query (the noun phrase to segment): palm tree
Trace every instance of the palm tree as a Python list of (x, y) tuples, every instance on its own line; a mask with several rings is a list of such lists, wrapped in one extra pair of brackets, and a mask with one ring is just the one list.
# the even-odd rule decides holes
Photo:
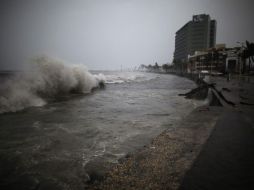
[(249, 66), (248, 70), (250, 73), (251, 67), (251, 59), (253, 63), (254, 61), (254, 43), (249, 43), (247, 40), (246, 42), (246, 49), (244, 50), (245, 54), (244, 52), (244, 58), (249, 60)]

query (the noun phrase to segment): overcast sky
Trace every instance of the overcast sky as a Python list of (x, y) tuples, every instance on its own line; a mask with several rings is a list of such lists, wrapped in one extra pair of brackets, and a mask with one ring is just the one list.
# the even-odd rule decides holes
[(228, 47), (237, 45), (236, 42), (248, 40), (254, 42), (254, 1), (252, 0), (0, 0), (0, 69), (20, 69), (23, 63), (35, 56), (40, 55), (46, 55), (59, 58), (74, 63), (83, 63), (90, 69), (120, 69), (121, 65), (125, 68), (132, 68), (141, 64), (154, 64), (155, 61), (161, 64), (172, 61), (174, 49), (174, 44), (175, 32), (188, 21), (192, 19), (192, 15), (205, 13), (217, 20), (217, 43), (226, 43)]

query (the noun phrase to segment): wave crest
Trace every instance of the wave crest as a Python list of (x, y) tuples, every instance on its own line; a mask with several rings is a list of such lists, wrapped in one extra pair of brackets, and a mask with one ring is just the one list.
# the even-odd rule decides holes
[(13, 112), (21, 110), (27, 107), (34, 106), (42, 106), (46, 104), (50, 99), (55, 99), (61, 96), (73, 93), (84, 93), (82, 94), (90, 93), (94, 88), (99, 87), (100, 84), (104, 83), (104, 76), (101, 74), (97, 75), (93, 75), (87, 71), (86, 67), (82, 65), (74, 65), (66, 64), (62, 61), (42, 56), (34, 59), (32, 63), (32, 71), (19, 74), (5, 81), (0, 90), (0, 113), (9, 112)]

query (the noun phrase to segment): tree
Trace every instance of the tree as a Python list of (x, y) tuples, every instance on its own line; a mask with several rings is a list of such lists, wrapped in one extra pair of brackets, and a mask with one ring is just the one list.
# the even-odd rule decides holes
[(168, 72), (168, 71), (170, 67), (168, 64), (163, 64), (162, 67), (163, 70), (167, 72)]
[(159, 68), (158, 63), (156, 62), (153, 68), (155, 69), (153, 70), (158, 70)]
[(248, 70), (250, 71), (251, 67), (250, 69), (251, 65), (251, 59), (254, 63), (254, 43), (249, 43), (251, 42), (246, 41), (246, 48), (245, 46), (241, 54), (242, 55), (240, 55), (243, 61), (243, 72), (246, 72), (247, 69), (246, 68), (247, 64), (246, 66), (246, 59), (249, 59), (249, 66)]

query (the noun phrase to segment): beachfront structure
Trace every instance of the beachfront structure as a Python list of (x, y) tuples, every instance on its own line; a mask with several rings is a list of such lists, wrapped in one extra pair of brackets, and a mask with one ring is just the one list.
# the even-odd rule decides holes
[(175, 37), (175, 43), (174, 62), (176, 63), (180, 63), (178, 62), (184, 63), (188, 61), (188, 55), (192, 55), (197, 51), (202, 51), (215, 46), (216, 40), (216, 20), (211, 20), (210, 16), (205, 14), (201, 14), (199, 15), (194, 15), (191, 21), (190, 21), (177, 31)]
[(217, 73), (235, 73), (239, 72), (240, 66), (240, 59), (239, 55), (240, 51), (240, 47), (228, 48), (223, 44), (219, 44), (212, 48), (202, 51), (197, 51), (192, 55), (188, 56), (187, 72), (190, 73), (194, 73), (205, 72), (214, 74)]

